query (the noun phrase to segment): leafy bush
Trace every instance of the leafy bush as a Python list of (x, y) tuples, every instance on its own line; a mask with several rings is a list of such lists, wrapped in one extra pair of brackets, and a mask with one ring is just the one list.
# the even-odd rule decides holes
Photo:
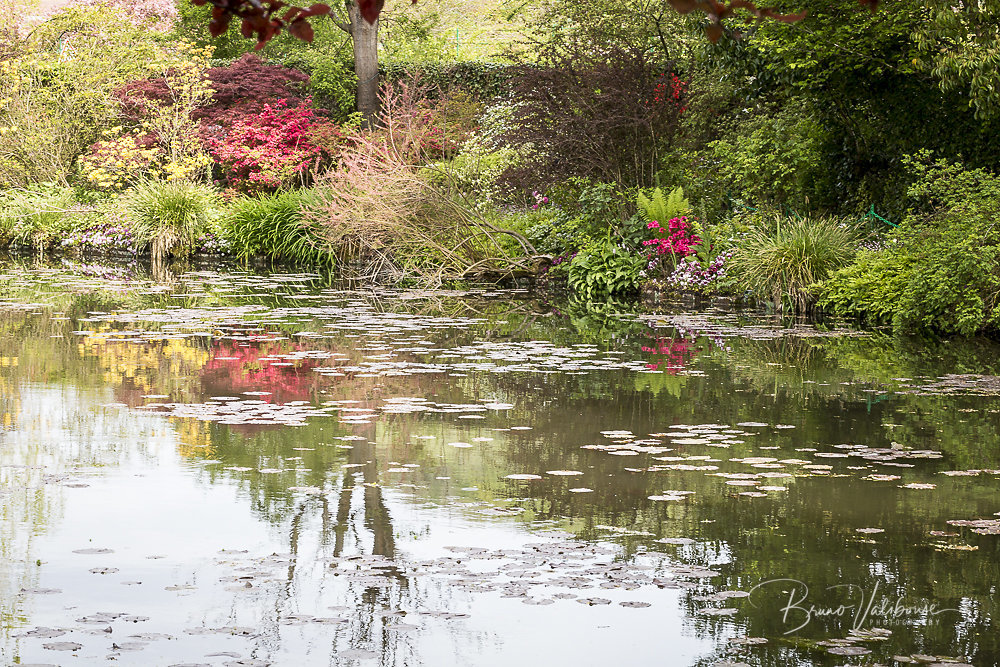
[(78, 163), (79, 174), (88, 185), (98, 190), (119, 190), (136, 183), (150, 172), (155, 164), (162, 159), (162, 149), (147, 136), (125, 135), (116, 138), (100, 141), (91, 146), (88, 152), (80, 157)]
[(831, 218), (777, 218), (775, 230), (759, 227), (750, 230), (729, 262), (729, 269), (738, 286), (760, 300), (772, 302), (776, 309), (786, 305), (795, 310), (804, 311), (810, 308), (816, 298), (809, 288), (844, 266), (854, 257), (857, 240), (855, 232), (842, 221)]
[(273, 106), (265, 104), (260, 113), (246, 115), (235, 121), (223, 137), (210, 139), (207, 143), (210, 153), (222, 170), (222, 181), (224, 185), (248, 192), (276, 189), (284, 185), (293, 184), (296, 178), (303, 178), (309, 165), (321, 157), (322, 150), (310, 142), (309, 135), (317, 121), (314, 111), (306, 104), (293, 108), (288, 108), (282, 100)]
[(818, 306), (824, 310), (842, 316), (856, 318), (871, 324), (892, 323), (907, 282), (910, 262), (909, 257), (896, 252), (861, 250), (852, 264), (840, 269), (816, 288), (819, 295)]
[(895, 332), (905, 334), (932, 331), (948, 334), (970, 335), (1000, 328), (1000, 232), (995, 230), (995, 222), (1000, 212), (1000, 178), (981, 169), (967, 170), (961, 164), (932, 159), (924, 152), (907, 161), (915, 180), (906, 194), (913, 205), (912, 212), (890, 236), (887, 249), (876, 252), (862, 252), (855, 263), (839, 271), (820, 286), (820, 306), (837, 314), (858, 317), (872, 323), (891, 323)]
[(592, 244), (582, 250), (572, 259), (569, 269), (569, 285), (572, 290), (589, 300), (624, 294), (637, 291), (643, 268), (643, 261), (641, 257), (632, 252), (606, 241)]
[(356, 111), (357, 78), (353, 70), (353, 63), (334, 54), (314, 54), (306, 61), (309, 72), (309, 90), (316, 103), (330, 112), (332, 118), (343, 123)]
[[(226, 124), (230, 117), (227, 111), (237, 108), (244, 112), (262, 111), (264, 105), (283, 99), (292, 107), (306, 98), (305, 89), (310, 77), (298, 70), (275, 65), (267, 65), (257, 54), (245, 54), (226, 66), (206, 68), (204, 73), (210, 88), (210, 101), (191, 112), (195, 120), (204, 120), (207, 127), (221, 123)], [(158, 106), (173, 106), (177, 99), (167, 77), (160, 76), (131, 82), (115, 91), (126, 116), (132, 120), (138, 120), (146, 116), (151, 103)]]
[(649, 223), (655, 222), (663, 223), (674, 219), (689, 216), (691, 209), (691, 205), (684, 196), (683, 187), (674, 188), (665, 196), (661, 188), (657, 187), (652, 192), (649, 198), (640, 190), (637, 195), (637, 208), (641, 216)]
[(972, 224), (960, 215), (944, 215), (933, 221), (922, 221), (919, 231), (909, 226), (896, 236), (897, 245), (890, 250), (862, 253), (857, 262), (835, 274), (822, 284), (820, 305), (833, 313), (860, 318), (874, 324), (890, 322), (897, 333), (909, 334), (932, 331), (948, 334), (972, 335), (982, 331), (995, 330), (1000, 322), (1000, 236), (979, 221)]
[(774, 115), (756, 118), (740, 128), (739, 134), (709, 144), (716, 167), (733, 194), (742, 196), (758, 204), (784, 205), (806, 210), (828, 202), (822, 200), (826, 183), (826, 163), (824, 151), (826, 136), (822, 127), (807, 110), (797, 105), (790, 105)]
[(631, 196), (614, 183), (603, 183), (584, 178), (575, 178), (562, 182), (547, 193), (534, 192), (531, 214), (521, 212), (519, 228), (524, 229), (526, 236), (539, 251), (559, 256), (575, 252), (590, 244), (611, 238), (636, 249), (648, 236), (644, 226), (628, 215)]
[(31, 31), (30, 37), (19, 38), (15, 46), (16, 57), (5, 59), (0, 70), (0, 88), (3, 92), (0, 104), (0, 186), (21, 187), (34, 183), (54, 181), (66, 184), (80, 152), (100, 138), (103, 131), (116, 121), (116, 101), (112, 92), (130, 80), (148, 75), (150, 63), (157, 59), (158, 49), (153, 35), (113, 11), (97, 8), (72, 7), (60, 12)]
[(198, 123), (193, 116), (210, 102), (213, 91), (209, 86), (205, 73), (211, 49), (194, 47), (191, 43), (179, 43), (162, 56), (149, 68), (158, 70), (154, 77), (139, 83), (158, 86), (165, 91), (163, 99), (136, 95), (129, 96), (118, 90), (126, 116), (134, 116), (132, 126), (123, 132), (122, 125), (106, 133), (112, 137), (96, 143), (78, 160), (79, 173), (86, 184), (101, 190), (119, 189), (143, 179), (164, 177), (168, 180), (197, 178), (205, 175), (211, 161), (203, 149), (198, 136)]
[(524, 163), (506, 174), (505, 181), (524, 191), (552, 185), (573, 176), (651, 186), (658, 167), (658, 155), (669, 146), (683, 109), (683, 96), (664, 95), (656, 86), (671, 78), (657, 70), (646, 51), (617, 48), (594, 49), (584, 43), (564, 49), (552, 48), (541, 55), (541, 64), (522, 67), (512, 82), (513, 111), (505, 141), (508, 146), (523, 149)]
[(217, 223), (218, 234), (226, 240), (231, 251), (243, 260), (262, 255), (275, 259), (315, 265), (330, 265), (333, 261), (333, 256), (317, 225), (309, 223), (303, 216), (303, 208), (315, 199), (309, 191), (293, 191), (273, 194), (264, 194), (241, 198), (233, 202)]
[(0, 193), (0, 243), (41, 248), (45, 248), (74, 226), (75, 218), (87, 210), (77, 205), (72, 189), (53, 185), (37, 184), (29, 190), (8, 190)]
[(161, 261), (171, 254), (178, 255), (187, 254), (194, 249), (196, 240), (213, 215), (216, 201), (216, 193), (207, 186), (180, 180), (170, 181), (150, 181), (142, 182), (123, 196), (122, 203), (139, 248), (149, 248), (155, 263)]
[(383, 129), (358, 133), (352, 138), (353, 146), (342, 155), (337, 167), (316, 180), (317, 203), (306, 216), (320, 227), (328, 243), (337, 249), (338, 265), (350, 276), (399, 280), (408, 277), (433, 286), (448, 278), (503, 275), (530, 269), (527, 255), (535, 251), (519, 233), (498, 228), (476, 212), (444, 184), (433, 183), (423, 175), (433, 128), (421, 97), (407, 84), (385, 86), (382, 93)]

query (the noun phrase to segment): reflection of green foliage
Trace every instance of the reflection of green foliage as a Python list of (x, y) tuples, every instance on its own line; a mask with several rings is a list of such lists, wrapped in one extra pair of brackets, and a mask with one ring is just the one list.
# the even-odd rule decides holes
[(641, 392), (648, 392), (653, 396), (659, 398), (662, 393), (680, 399), (687, 384), (687, 378), (684, 376), (662, 372), (640, 374), (635, 377), (635, 390)]

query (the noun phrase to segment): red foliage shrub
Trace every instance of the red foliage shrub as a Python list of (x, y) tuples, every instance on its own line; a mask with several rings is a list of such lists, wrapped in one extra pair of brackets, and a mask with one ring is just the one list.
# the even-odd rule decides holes
[(304, 90), (309, 81), (309, 76), (301, 71), (281, 66), (266, 65), (257, 54), (246, 53), (228, 66), (208, 69), (208, 75), (215, 91), (212, 107), (246, 107), (256, 105), (257, 110), (262, 110), (263, 104), (279, 99), (287, 100), (290, 104), (305, 99)]
[(323, 150), (310, 142), (309, 133), (318, 120), (307, 99), (299, 106), (289, 107), (283, 99), (273, 105), (265, 104), (261, 112), (243, 115), (235, 119), (229, 129), (219, 136), (208, 139), (206, 143), (210, 153), (223, 170), (223, 185), (243, 191), (256, 191), (273, 190), (304, 174), (310, 164), (322, 157)]
[[(211, 124), (221, 124), (225, 121), (231, 121), (234, 116), (226, 112), (236, 107), (244, 112), (260, 112), (265, 105), (282, 98), (290, 103), (298, 103), (305, 98), (303, 91), (309, 80), (309, 76), (298, 70), (279, 66), (266, 65), (258, 55), (248, 53), (227, 66), (207, 69), (207, 75), (215, 92), (210, 105), (200, 108), (193, 114), (193, 118), (207, 120)], [(169, 88), (164, 80), (160, 78), (131, 82), (116, 92), (125, 115), (131, 120), (137, 120), (149, 104), (172, 105)]]

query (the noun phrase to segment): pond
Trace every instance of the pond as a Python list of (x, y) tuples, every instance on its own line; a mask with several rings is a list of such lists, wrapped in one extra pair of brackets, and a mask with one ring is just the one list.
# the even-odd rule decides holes
[(253, 665), (727, 665), (996, 664), (1000, 653), (996, 592), (1000, 576), (1000, 349), (985, 342), (907, 341), (839, 326), (787, 322), (706, 307), (552, 303), (526, 290), (344, 289), (313, 274), (204, 269), (155, 282), (136, 266), (103, 266), (7, 259), (0, 266), (0, 656), (2, 664)]

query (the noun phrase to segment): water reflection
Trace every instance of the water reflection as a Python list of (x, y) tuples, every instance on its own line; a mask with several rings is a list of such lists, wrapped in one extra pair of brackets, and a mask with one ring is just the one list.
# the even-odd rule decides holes
[[(997, 429), (996, 349), (986, 344), (929, 345), (799, 326), (790, 336), (780, 325), (711, 311), (697, 315), (551, 307), (518, 293), (346, 292), (305, 275), (180, 273), (168, 288), (140, 276), (126, 282), (58, 270), (10, 266), (3, 277), (0, 358), (3, 424), (4, 659), (49, 660), (61, 654), (44, 643), (76, 642), (82, 658), (222, 664), (220, 651), (275, 664), (491, 664), (620, 660), (625, 645), (632, 661), (661, 659), (668, 646), (680, 663), (828, 664), (926, 654), (990, 664), (998, 652), (993, 593), (999, 581), (997, 536), (990, 529), (947, 522), (995, 518)], [(856, 603), (860, 595), (908, 608), (907, 615), (818, 615), (798, 629), (783, 612), (791, 584), (766, 585), (776, 579), (800, 581), (817, 607)], [(113, 630), (109, 642), (87, 615), (120, 612), (100, 619)], [(63, 633), (57, 636), (23, 635), (40, 625)], [(924, 600), (952, 613), (914, 612)], [(111, 553), (76, 554), (92, 546)], [(62, 593), (19, 593), (42, 587)]]

